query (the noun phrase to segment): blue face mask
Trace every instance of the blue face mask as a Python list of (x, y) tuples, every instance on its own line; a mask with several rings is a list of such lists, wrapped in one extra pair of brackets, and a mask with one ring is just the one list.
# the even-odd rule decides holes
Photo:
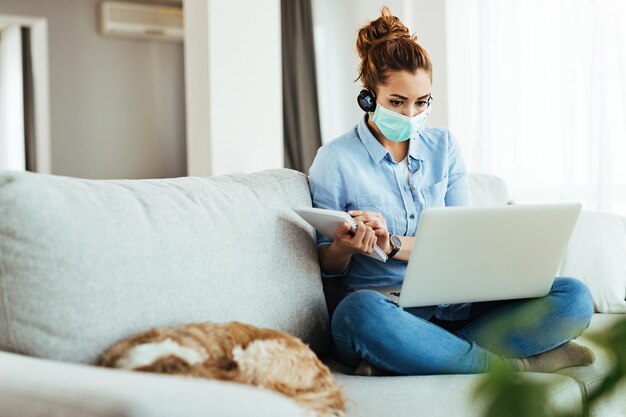
[(412, 137), (416, 136), (423, 127), (430, 112), (430, 106), (423, 112), (413, 117), (408, 117), (399, 113), (387, 109), (378, 103), (373, 115), (370, 113), (372, 120), (387, 139), (397, 142), (402, 142)]

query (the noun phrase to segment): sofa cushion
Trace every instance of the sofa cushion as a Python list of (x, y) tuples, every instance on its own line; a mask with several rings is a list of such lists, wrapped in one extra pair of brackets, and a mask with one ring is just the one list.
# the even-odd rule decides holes
[(569, 243), (567, 250), (561, 264), (558, 275), (576, 278), (585, 282), (592, 294), (596, 312), (609, 313), (626, 313), (626, 219), (620, 216), (606, 213), (582, 211)]
[[(347, 369), (330, 358), (324, 361), (331, 368), (338, 382), (343, 388), (347, 397), (347, 410), (346, 417), (369, 417), (391, 415), (397, 416), (462, 417), (481, 417), (485, 415), (485, 403), (474, 396), (474, 390), (481, 380), (482, 375), (450, 375), (367, 377), (349, 375)], [(561, 415), (577, 415), (582, 409), (582, 398), (580, 389), (573, 379), (560, 375), (529, 373), (522, 376), (536, 382), (550, 384), (549, 396), (550, 408)]]
[[(559, 374), (570, 377), (578, 382), (586, 396), (598, 389), (601, 383), (606, 377), (611, 369), (615, 364), (614, 360), (607, 351), (603, 349), (596, 343), (590, 339), (589, 335), (595, 333), (601, 334), (620, 320), (626, 320), (626, 314), (594, 314), (590, 326), (575, 342), (593, 349), (596, 359), (592, 365), (577, 367), (571, 367), (558, 371)], [(591, 416), (626, 416), (626, 379), (619, 386), (612, 395), (605, 396), (592, 408)]]
[(30, 173), (5, 172), (0, 175), (0, 349), (51, 359), (92, 363), (107, 346), (121, 339), (154, 326), (169, 326), (198, 321), (239, 321), (286, 331), (301, 338), (319, 353), (327, 352), (329, 340), (328, 322), (313, 231), (290, 207), (312, 206), (306, 176), (296, 171), (281, 169), (251, 174), (204, 178), (194, 177), (152, 180), (89, 180)]
[(506, 183), (500, 178), (494, 175), (479, 173), (469, 173), (468, 178), (470, 193), (471, 205), (476, 207), (481, 206), (499, 206), (509, 204), (509, 198)]
[(0, 381), (0, 416), (7, 417), (156, 417), (304, 417), (310, 415), (293, 399), (273, 391), (238, 383), (114, 369), (67, 363), (0, 352), (0, 367), (2, 374)]

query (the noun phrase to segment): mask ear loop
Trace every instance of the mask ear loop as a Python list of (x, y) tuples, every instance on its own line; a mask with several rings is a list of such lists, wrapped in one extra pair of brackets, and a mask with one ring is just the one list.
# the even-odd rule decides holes
[(429, 96), (427, 102), (427, 109), (425, 110), (426, 114), (426, 116), (430, 116), (429, 115), (432, 109), (433, 96), (429, 94)]
[(429, 95), (427, 107), (427, 116), (429, 115), (432, 109), (432, 105), (433, 99), (432, 95)]

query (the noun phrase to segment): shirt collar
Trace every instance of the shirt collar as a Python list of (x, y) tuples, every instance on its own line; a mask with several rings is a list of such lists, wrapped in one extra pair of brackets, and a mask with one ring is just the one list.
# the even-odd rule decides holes
[[(379, 163), (382, 159), (386, 157), (391, 160), (391, 156), (387, 149), (382, 146), (374, 136), (367, 125), (367, 120), (368, 116), (366, 112), (357, 125), (357, 130), (361, 141), (371, 157), (375, 162)], [(415, 167), (415, 161), (422, 160), (422, 159), (419, 155), (420, 133), (417, 137), (409, 139), (409, 167)]]

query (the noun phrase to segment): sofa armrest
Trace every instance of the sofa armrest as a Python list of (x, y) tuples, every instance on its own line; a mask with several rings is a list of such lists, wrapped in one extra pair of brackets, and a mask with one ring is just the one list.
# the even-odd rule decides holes
[(116, 416), (132, 417), (221, 416), (304, 416), (305, 412), (295, 401), (276, 393), (255, 387), (233, 383), (136, 372), (59, 362), (20, 355), (0, 351), (0, 417), (13, 417), (29, 415), (38, 415), (72, 417), (85, 416), (111, 417)]

